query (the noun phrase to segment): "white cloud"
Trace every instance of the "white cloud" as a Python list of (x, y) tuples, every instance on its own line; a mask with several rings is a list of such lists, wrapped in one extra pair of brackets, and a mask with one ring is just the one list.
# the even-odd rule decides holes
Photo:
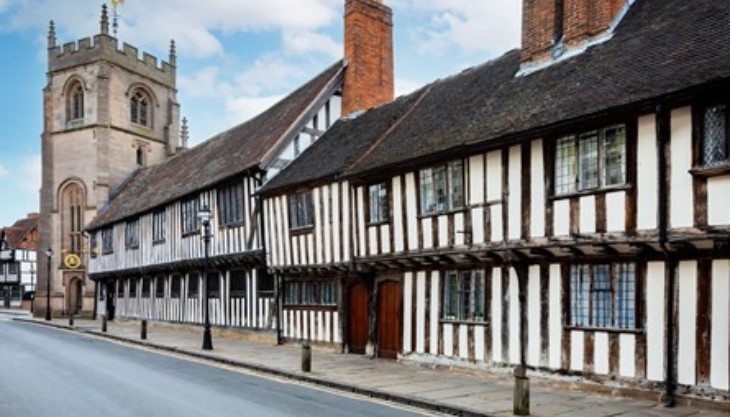
[(521, 0), (491, 0), (485, 1), (463, 0), (402, 0), (396, 3), (403, 13), (420, 13), (430, 16), (429, 24), (417, 26), (411, 30), (411, 39), (421, 53), (429, 55), (440, 55), (449, 51), (449, 48), (456, 47), (467, 53), (486, 52), (492, 54), (497, 54), (518, 46), (520, 42), (520, 26), (513, 23), (520, 21), (521, 11)]
[(41, 185), (41, 154), (33, 154), (24, 156), (19, 167), (20, 171), (17, 180), (18, 184), (22, 190), (31, 193), (36, 197)]
[(220, 76), (220, 68), (216, 66), (208, 66), (195, 73), (190, 75), (182, 74), (178, 76), (178, 84), (180, 91), (183, 91), (189, 98), (209, 98), (218, 97), (226, 94), (232, 90), (232, 86), (228, 83), (222, 80)]
[(412, 79), (405, 78), (399, 77), (395, 77), (395, 96), (397, 97), (409, 94), (423, 86), (423, 83)]
[(230, 126), (239, 124), (257, 115), (283, 98), (283, 95), (271, 95), (273, 96), (255, 97), (242, 97), (229, 99), (226, 104), (226, 108), (230, 116)]
[(283, 34), (283, 41), (286, 52), (297, 55), (305, 55), (320, 52), (334, 59), (336, 59), (342, 56), (342, 45), (335, 41), (329, 36), (311, 31), (305, 31), (285, 30)]

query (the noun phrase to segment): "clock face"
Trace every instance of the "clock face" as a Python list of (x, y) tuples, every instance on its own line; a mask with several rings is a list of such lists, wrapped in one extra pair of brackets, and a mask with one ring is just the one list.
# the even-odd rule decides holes
[(72, 269), (76, 269), (80, 267), (82, 263), (81, 259), (78, 255), (74, 254), (69, 254), (64, 257), (64, 264), (67, 268)]

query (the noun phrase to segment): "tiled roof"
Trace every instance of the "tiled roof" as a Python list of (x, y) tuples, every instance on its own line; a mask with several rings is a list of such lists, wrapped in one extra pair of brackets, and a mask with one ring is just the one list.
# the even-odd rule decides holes
[(227, 179), (259, 166), (270, 151), (280, 145), (295, 124), (307, 122), (301, 119), (328, 88), (340, 79), (344, 70), (344, 61), (339, 61), (261, 114), (246, 122), (221, 133), (201, 144), (177, 155), (161, 164), (141, 169), (130, 176), (119, 192), (97, 215), (86, 228), (92, 229), (143, 213), (197, 191), (205, 189)]
[[(37, 229), (39, 220), (39, 216), (35, 213), (34, 215), (30, 215), (26, 218), (17, 221), (10, 227), (2, 228), (0, 235), (4, 234), (10, 248), (15, 249), (20, 247), (26, 237), (30, 237), (33, 230)], [(24, 246), (27, 249), (35, 249), (36, 242), (33, 240), (28, 240)]]
[[(399, 170), (451, 154), (466, 153), (508, 142), (541, 135), (551, 128), (613, 111), (633, 108), (652, 112), (652, 104), (659, 99), (730, 78), (730, 1), (698, 0), (637, 0), (608, 41), (591, 47), (581, 54), (525, 76), (516, 76), (520, 68), (520, 52), (514, 49), (499, 58), (432, 84), (395, 103), (374, 110), (327, 133), (265, 189), (269, 192), (275, 187), (291, 187), (316, 178), (316, 169), (330, 176), (363, 177), (386, 175), (388, 171)], [(374, 140), (373, 132), (384, 133), (383, 119), (396, 126)]]

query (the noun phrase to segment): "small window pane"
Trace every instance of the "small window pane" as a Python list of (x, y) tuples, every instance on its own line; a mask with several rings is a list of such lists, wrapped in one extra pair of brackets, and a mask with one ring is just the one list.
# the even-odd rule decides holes
[(566, 137), (558, 140), (556, 148), (555, 175), (555, 194), (559, 195), (569, 193), (575, 191), (575, 146), (573, 137)]
[(592, 189), (598, 187), (598, 131), (582, 134), (579, 141), (579, 186), (581, 190)]
[(625, 130), (623, 126), (606, 129), (604, 135), (604, 185), (608, 186), (615, 185), (620, 185), (625, 183), (626, 158), (625, 145)]
[(720, 105), (712, 106), (706, 108), (704, 113), (703, 134), (704, 132), (703, 143), (703, 164), (706, 166), (720, 165), (726, 162), (728, 158), (727, 149), (727, 106), (724, 104)]

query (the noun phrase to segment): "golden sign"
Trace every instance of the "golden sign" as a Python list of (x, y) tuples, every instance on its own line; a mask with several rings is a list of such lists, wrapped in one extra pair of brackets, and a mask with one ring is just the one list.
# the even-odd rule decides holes
[(79, 268), (82, 264), (81, 258), (78, 255), (74, 254), (67, 254), (64, 258), (64, 264), (67, 268), (71, 269), (75, 269)]

